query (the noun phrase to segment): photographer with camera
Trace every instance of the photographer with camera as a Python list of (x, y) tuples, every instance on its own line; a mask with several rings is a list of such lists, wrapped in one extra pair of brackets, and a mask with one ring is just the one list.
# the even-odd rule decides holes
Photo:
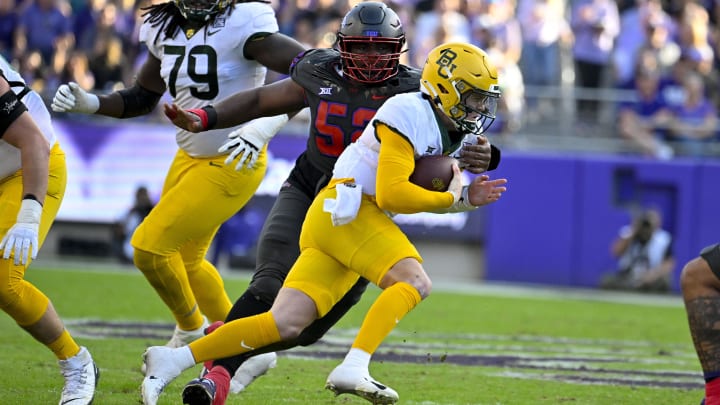
[(611, 254), (618, 259), (618, 268), (615, 272), (604, 277), (601, 283), (601, 287), (607, 289), (627, 290), (647, 292), (669, 292), (671, 288), (671, 276), (675, 266), (675, 261), (672, 250), (672, 237), (669, 232), (661, 229), (661, 216), (657, 210), (645, 210), (635, 218), (632, 224), (623, 227), (611, 247)]

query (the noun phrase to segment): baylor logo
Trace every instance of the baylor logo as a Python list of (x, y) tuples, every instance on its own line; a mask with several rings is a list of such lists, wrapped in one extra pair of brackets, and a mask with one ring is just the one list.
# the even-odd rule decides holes
[(450, 49), (446, 49), (441, 52), (439, 59), (435, 62), (438, 64), (438, 75), (443, 78), (449, 79), (450, 75), (445, 74), (447, 73), (452, 73), (457, 66), (452, 62), (459, 56), (455, 52)]

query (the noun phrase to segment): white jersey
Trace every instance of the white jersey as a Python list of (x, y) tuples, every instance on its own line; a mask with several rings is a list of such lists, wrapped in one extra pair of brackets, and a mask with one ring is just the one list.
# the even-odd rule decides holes
[(355, 182), (362, 185), (363, 194), (376, 195), (376, 177), (380, 145), (375, 135), (375, 121), (380, 122), (400, 133), (413, 145), (415, 158), (426, 155), (442, 155), (445, 149), (450, 147), (446, 130), (441, 131), (436, 114), (428, 101), (422, 97), (420, 92), (395, 95), (387, 100), (381, 107), (366, 127), (359, 138), (345, 149), (335, 164), (333, 174), (333, 178), (354, 178)]
[[(146, 44), (150, 53), (161, 61), (161, 74), (175, 103), (184, 109), (198, 108), (210, 104), (214, 104), (239, 91), (260, 86), (265, 82), (266, 68), (256, 61), (245, 58), (243, 50), (246, 42), (254, 33), (275, 33), (279, 30), (274, 11), (268, 4), (252, 2), (236, 4), (231, 12), (216, 17), (215, 21), (188, 38), (181, 29), (173, 39), (166, 39), (164, 32), (160, 31), (162, 25), (153, 27), (146, 22), (141, 26), (140, 41)], [(209, 157), (219, 155), (218, 148), (227, 141), (227, 134), (239, 126), (231, 128), (211, 131), (195, 134), (182, 129), (177, 129), (176, 140), (179, 147), (193, 157)]]
[[(30, 114), (46, 139), (51, 146), (55, 144), (56, 140), (56, 136), (52, 126), (51, 116), (40, 95), (33, 91), (29, 91), (21, 99), (27, 108)], [(0, 136), (0, 180), (4, 179), (14, 173), (21, 168), (21, 161), (20, 150), (6, 142)], [(5, 78), (10, 82), (11, 90), (18, 94), (25, 89), (25, 83), (21, 75), (12, 68), (4, 58), (0, 56), (0, 70)]]

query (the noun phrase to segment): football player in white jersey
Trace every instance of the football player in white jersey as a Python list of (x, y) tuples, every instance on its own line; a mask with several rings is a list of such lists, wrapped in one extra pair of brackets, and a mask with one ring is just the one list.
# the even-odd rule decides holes
[[(96, 384), (99, 376), (97, 367), (87, 349), (78, 345), (64, 326), (49, 298), (24, 278), (31, 261), (36, 258), (40, 247), (43, 243), (61, 205), (66, 185), (66, 169), (65, 156), (57, 141), (52, 125), (50, 114), (39, 94), (28, 88), (19, 73), (13, 70), (4, 58), (0, 57), (0, 251), (0, 279), (0, 308), (35, 339), (50, 349), (57, 357), (65, 382), (59, 404), (90, 404), (94, 397)], [(6, 397), (3, 402), (14, 402)], [(7, 373), (17, 372), (8, 368)]]
[[(133, 234), (134, 264), (142, 272), (173, 314), (177, 326), (168, 346), (181, 346), (201, 336), (208, 321), (224, 320), (232, 305), (218, 270), (204, 257), (220, 225), (236, 213), (253, 195), (266, 171), (266, 145), (254, 141), (261, 134), (277, 132), (289, 118), (284, 115), (259, 119), (242, 127), (207, 132), (199, 136), (178, 128), (176, 135), (178, 150), (170, 168), (158, 203)], [(293, 58), (306, 49), (300, 43), (280, 33), (273, 9), (264, 1), (199, 0), (177, 0), (147, 7), (139, 39), (146, 44), (149, 54), (132, 87), (104, 95), (86, 93), (75, 83), (63, 84), (56, 93), (52, 105), (54, 111), (104, 115), (119, 118), (129, 118), (151, 113), (166, 89), (177, 104), (190, 109), (217, 102), (238, 91), (264, 84), (267, 69), (287, 74)], [(228, 152), (218, 153), (219, 147), (225, 143), (229, 132), (236, 129), (256, 152), (254, 170), (237, 171), (223, 163)], [(205, 114), (203, 118), (209, 120), (214, 118)]]
[(300, 237), (301, 254), (289, 273), (269, 312), (224, 323), (212, 333), (181, 348), (150, 347), (145, 356), (148, 372), (157, 378), (143, 383), (159, 392), (183, 371), (197, 363), (259, 349), (276, 342), (295, 338), (314, 320), (325, 315), (361, 276), (384, 289), (371, 307), (345, 360), (330, 373), (325, 386), (336, 393), (352, 393), (377, 404), (392, 404), (399, 400), (397, 392), (373, 379), (369, 372), (370, 358), (385, 338), (402, 318), (430, 293), (432, 283), (423, 268), (420, 254), (391, 217), (393, 213), (448, 212), (467, 211), (497, 201), (506, 190), (507, 179), (491, 180), (484, 174), (463, 187), (460, 169), (454, 164), (454, 178), (446, 192), (429, 191), (408, 181), (417, 158), (426, 154), (439, 155), (454, 152), (467, 134), (481, 134), (492, 124), (500, 94), (496, 69), (483, 50), (465, 43), (448, 43), (431, 50), (421, 75), (421, 92), (397, 94), (382, 105), (358, 139), (344, 150), (335, 164), (332, 180), (316, 197), (305, 218)]

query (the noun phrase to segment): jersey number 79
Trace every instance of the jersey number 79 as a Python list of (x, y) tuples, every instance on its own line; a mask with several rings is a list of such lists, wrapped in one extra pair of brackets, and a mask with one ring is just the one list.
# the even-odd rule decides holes
[[(203, 100), (212, 100), (217, 96), (219, 91), (217, 71), (217, 66), (218, 60), (216, 51), (211, 47), (207, 45), (199, 45), (191, 48), (187, 54), (187, 75), (193, 82), (207, 85), (207, 90), (201, 90), (196, 87), (190, 87), (190, 92), (193, 97)], [(166, 45), (164, 48), (165, 55), (177, 55), (168, 79), (168, 89), (172, 97), (176, 97), (176, 82), (186, 54), (186, 47)], [(199, 60), (206, 60), (206, 73), (202, 73), (198, 72)]]

